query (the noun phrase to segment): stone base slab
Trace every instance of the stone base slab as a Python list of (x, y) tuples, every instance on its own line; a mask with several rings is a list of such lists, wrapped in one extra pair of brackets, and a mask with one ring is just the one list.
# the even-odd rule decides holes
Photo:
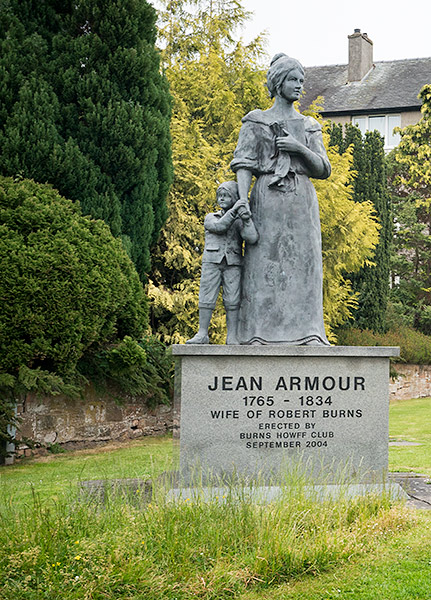
[[(167, 495), (168, 499), (189, 502), (212, 502), (216, 501), (223, 503), (230, 500), (252, 502), (259, 504), (264, 504), (290, 497), (287, 490), (279, 486), (261, 486), (248, 488), (222, 487), (204, 487), (176, 488), (169, 490)], [(306, 497), (320, 501), (328, 500), (349, 499), (370, 494), (382, 495), (387, 494), (391, 500), (407, 500), (408, 495), (399, 484), (391, 482), (386, 484), (360, 484), (304, 486), (303, 491)]]

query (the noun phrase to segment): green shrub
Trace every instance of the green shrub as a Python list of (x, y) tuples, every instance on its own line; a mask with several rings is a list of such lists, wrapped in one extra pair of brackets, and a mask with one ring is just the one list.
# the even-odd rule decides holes
[[(61, 197), (55, 189), (29, 180), (16, 180), (0, 177), (0, 431), (6, 432), (5, 424), (12, 423), (11, 409), (20, 395), (29, 391), (45, 394), (56, 393), (77, 393), (86, 379), (103, 372), (108, 381), (115, 381), (128, 392), (144, 393), (158, 401), (165, 398), (162, 392), (169, 384), (169, 368), (163, 373), (158, 372), (148, 355), (149, 341), (138, 344), (148, 327), (147, 299), (138, 275), (120, 240), (113, 237), (105, 222), (82, 216), (79, 205)], [(99, 368), (96, 363), (102, 357), (106, 363)], [(165, 351), (158, 348), (158, 357)]]
[(66, 452), (66, 451), (61, 445), (57, 443), (52, 443), (54, 444), (50, 444), (47, 448), (48, 451), (53, 454), (61, 454)]
[(352, 328), (347, 328), (337, 332), (338, 345), (355, 346), (400, 346), (400, 360), (407, 363), (420, 364), (431, 364), (431, 336), (428, 336), (408, 326), (400, 326), (395, 330), (391, 330), (384, 333), (375, 333), (369, 330), (363, 330)]
[(9, 178), (0, 178), (0, 292), (2, 301), (0, 308), (0, 349), (1, 369), (14, 375), (21, 365), (64, 374), (73, 373), (79, 360), (90, 347), (121, 339), (126, 335), (137, 337), (142, 335), (147, 325), (147, 302), (137, 274), (120, 241), (113, 238), (108, 227), (101, 221), (82, 216), (78, 205), (62, 197), (51, 187), (26, 180), (16, 182)]
[(50, 183), (67, 198), (80, 202), (84, 213), (105, 221), (116, 236), (123, 236), (143, 281), (150, 267), (150, 251), (167, 216), (166, 198), (172, 178), (172, 164), (170, 148), (170, 97), (167, 82), (160, 68), (160, 52), (155, 48), (157, 12), (147, 0), (99, 0), (61, 1), (7, 0), (1, 2), (0, 17), (0, 173), (11, 177), (19, 173), (27, 178)]
[(171, 354), (162, 343), (154, 335), (148, 335), (137, 341), (127, 336), (119, 343), (104, 349), (93, 355), (89, 354), (82, 359), (80, 366), (80, 371), (85, 374), (97, 385), (102, 388), (111, 387), (129, 394), (146, 396), (148, 405), (152, 406), (162, 403), (169, 404), (173, 387), (174, 364)]

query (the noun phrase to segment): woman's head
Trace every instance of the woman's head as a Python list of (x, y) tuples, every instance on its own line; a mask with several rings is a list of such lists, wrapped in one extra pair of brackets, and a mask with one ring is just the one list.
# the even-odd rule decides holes
[(291, 70), (297, 69), (304, 75), (304, 69), (299, 61), (286, 55), (286, 54), (281, 53), (274, 56), (269, 67), (267, 75), (267, 86), (272, 98), (279, 94), (284, 80)]

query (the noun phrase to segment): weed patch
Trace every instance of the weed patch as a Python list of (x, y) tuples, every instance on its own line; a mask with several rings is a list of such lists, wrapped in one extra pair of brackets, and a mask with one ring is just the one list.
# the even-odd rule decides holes
[(160, 493), (144, 508), (139, 509), (124, 500), (112, 497), (103, 505), (64, 498), (55, 503), (41, 503), (35, 495), (32, 505), (19, 512), (7, 508), (1, 512), (0, 552), (0, 574), (3, 585), (0, 595), (2, 599), (28, 600), (45, 599), (141, 600), (223, 600), (233, 599), (248, 589), (267, 589), (271, 586), (308, 575), (319, 575), (364, 554), (384, 537), (412, 525), (412, 515), (399, 506), (391, 506), (388, 498), (370, 495), (352, 500), (318, 500), (308, 496), (299, 488), (294, 492), (288, 490), (289, 502), (284, 498), (270, 504), (261, 505), (243, 500), (179, 501), (170, 501)]

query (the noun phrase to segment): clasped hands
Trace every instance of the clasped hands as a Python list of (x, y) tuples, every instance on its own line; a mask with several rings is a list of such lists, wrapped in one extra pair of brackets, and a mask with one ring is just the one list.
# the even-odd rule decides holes
[(237, 213), (240, 218), (245, 221), (248, 221), (251, 217), (251, 212), (249, 206), (248, 201), (244, 199), (239, 199), (235, 204), (233, 208)]

